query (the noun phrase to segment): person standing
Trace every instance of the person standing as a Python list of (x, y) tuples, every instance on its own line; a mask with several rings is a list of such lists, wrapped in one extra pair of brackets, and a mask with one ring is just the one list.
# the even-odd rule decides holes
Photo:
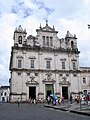
[(50, 102), (50, 96), (48, 96), (47, 101), (49, 105)]
[(72, 105), (72, 95), (70, 95), (70, 102)]
[(79, 96), (77, 96), (77, 105), (79, 102)]

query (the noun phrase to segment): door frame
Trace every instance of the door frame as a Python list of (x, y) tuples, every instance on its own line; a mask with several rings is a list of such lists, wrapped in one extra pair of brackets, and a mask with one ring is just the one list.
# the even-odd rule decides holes
[[(62, 96), (64, 96), (65, 99), (68, 99), (69, 95), (68, 93), (69, 92), (69, 87), (68, 86), (62, 86)], [(65, 90), (64, 92), (63, 90)], [(66, 95), (65, 92), (66, 92)], [(66, 88), (64, 89), (64, 88)], [(66, 89), (66, 90), (65, 89)]]

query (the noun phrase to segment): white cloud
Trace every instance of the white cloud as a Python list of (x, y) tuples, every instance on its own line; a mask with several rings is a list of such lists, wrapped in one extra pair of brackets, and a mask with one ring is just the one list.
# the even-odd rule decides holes
[(83, 0), (85, 4), (85, 5), (90, 6), (90, 0)]

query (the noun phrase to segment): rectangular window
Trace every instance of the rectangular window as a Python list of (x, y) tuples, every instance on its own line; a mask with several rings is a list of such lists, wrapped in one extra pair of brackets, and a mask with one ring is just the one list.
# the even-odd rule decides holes
[(76, 70), (76, 64), (77, 63), (73, 62), (73, 70)]
[(27, 76), (30, 76), (30, 73), (27, 73)]
[(34, 68), (34, 60), (31, 60), (31, 68)]
[(19, 71), (18, 75), (20, 76), (21, 74)]
[(43, 45), (45, 45), (45, 36), (43, 36)]
[(47, 42), (47, 46), (49, 46), (49, 37), (47, 36), (46, 38)]
[(18, 68), (21, 68), (22, 66), (22, 60), (18, 60)]
[(84, 95), (87, 95), (87, 90), (82, 91), (84, 92)]
[(46, 61), (46, 68), (49, 69), (51, 68), (50, 61)]
[(38, 76), (38, 73), (35, 73), (35, 76)]
[(67, 78), (69, 75), (70, 74), (66, 74)]
[(77, 74), (73, 74), (74, 77), (77, 77)]
[(60, 77), (62, 77), (62, 74), (60, 74)]
[(65, 69), (65, 62), (62, 62), (62, 69)]
[(50, 37), (50, 46), (53, 46), (53, 37)]
[(87, 84), (86, 83), (86, 78), (83, 78), (83, 83)]

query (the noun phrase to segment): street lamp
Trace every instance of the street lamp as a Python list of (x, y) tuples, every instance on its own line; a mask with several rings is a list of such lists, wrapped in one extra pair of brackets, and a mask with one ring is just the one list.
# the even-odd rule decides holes
[(90, 25), (88, 23), (88, 29), (90, 29)]

